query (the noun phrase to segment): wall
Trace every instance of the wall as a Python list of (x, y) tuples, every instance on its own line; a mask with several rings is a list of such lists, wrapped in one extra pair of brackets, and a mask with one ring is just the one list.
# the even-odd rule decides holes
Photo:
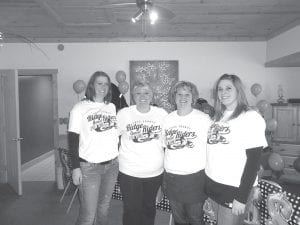
[[(284, 94), (286, 98), (300, 98), (299, 84), (300, 82), (300, 68), (268, 68), (264, 67), (266, 52), (266, 42), (172, 42), (168, 43), (143, 42), (113, 43), (64, 43), (65, 47), (63, 51), (58, 51), (56, 43), (50, 44), (47, 43), (39, 44), (37, 49), (34, 45), (24, 44), (5, 44), (0, 51), (0, 68), (33, 69), (58, 68), (58, 97), (59, 117), (66, 117), (74, 103), (78, 102), (78, 97), (72, 89), (72, 83), (78, 79), (87, 80), (92, 73), (97, 70), (102, 70), (108, 73), (112, 77), (112, 81), (115, 82), (115, 73), (119, 70), (123, 70), (129, 75), (129, 60), (179, 60), (179, 79), (195, 82), (199, 90), (201, 97), (208, 99), (211, 104), (211, 89), (216, 79), (223, 73), (234, 73), (240, 76), (244, 82), (249, 101), (251, 105), (255, 105), (258, 100), (264, 99), (271, 103), (277, 100), (277, 88), (280, 83), (285, 90)], [(256, 82), (261, 84), (263, 88), (263, 92), (256, 99), (250, 92), (251, 85)], [(60, 134), (65, 133), (66, 125), (60, 125)], [(129, 95), (127, 92), (126, 97), (129, 103)], [(127, 79), (129, 83), (129, 76)]]
[(267, 62), (275, 60), (295, 53), (300, 52), (300, 47), (299, 43), (300, 37), (300, 25), (299, 25), (267, 41), (267, 49), (266, 60)]

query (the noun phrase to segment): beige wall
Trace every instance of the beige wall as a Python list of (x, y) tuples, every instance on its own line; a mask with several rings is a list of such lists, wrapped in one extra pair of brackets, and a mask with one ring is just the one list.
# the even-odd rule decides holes
[[(127, 75), (127, 80), (129, 83), (129, 60), (179, 60), (179, 79), (192, 81), (196, 84), (199, 90), (201, 97), (206, 98), (211, 104), (211, 89), (216, 79), (223, 73), (234, 73), (240, 76), (244, 82), (249, 101), (254, 106), (258, 100), (264, 99), (271, 103), (277, 100), (277, 88), (280, 83), (284, 87), (286, 98), (300, 98), (299, 84), (300, 82), (300, 68), (265, 68), (264, 64), (266, 60), (266, 42), (171, 42), (167, 43), (139, 42), (132, 42), (126, 43), (122, 43), (64, 43), (64, 51), (58, 51), (57, 44), (37, 44), (40, 50), (33, 45), (25, 44), (4, 44), (0, 51), (0, 69), (8, 68), (19, 69), (38, 69), (45, 68), (58, 69), (58, 97), (59, 117), (66, 117), (73, 104), (77, 102), (78, 98), (72, 88), (72, 83), (78, 79), (87, 80), (94, 71), (98, 70), (102, 70), (106, 72), (112, 77), (112, 81), (115, 81), (115, 73), (119, 70), (124, 70)], [(263, 88), (263, 92), (259, 95), (257, 99), (250, 93), (250, 88), (253, 83), (260, 83)], [(65, 125), (60, 125), (60, 133), (65, 133)], [(130, 97), (127, 92), (127, 99)]]
[(300, 37), (300, 25), (299, 25), (267, 41), (267, 45), (266, 60), (268, 62), (300, 52), (300, 47), (299, 43)]

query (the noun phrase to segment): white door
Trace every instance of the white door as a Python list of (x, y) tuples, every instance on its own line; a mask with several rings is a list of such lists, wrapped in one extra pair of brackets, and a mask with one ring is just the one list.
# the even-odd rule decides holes
[(5, 133), (6, 137), (5, 140), (7, 163), (7, 179), (9, 184), (15, 191), (18, 195), (22, 195), (21, 167), (20, 142), (22, 138), (20, 137), (19, 120), (19, 109), (18, 86), (18, 79), (17, 70), (0, 70), (0, 73), (3, 78), (3, 87), (4, 101)]

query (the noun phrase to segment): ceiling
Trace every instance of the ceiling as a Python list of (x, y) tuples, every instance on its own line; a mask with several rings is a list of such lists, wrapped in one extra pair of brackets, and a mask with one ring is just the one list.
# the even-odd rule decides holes
[(138, 10), (134, 0), (0, 0), (0, 31), (2, 35), (2, 42), (22, 42), (26, 41), (41, 42), (70, 42), (105, 41), (256, 41), (267, 40), (290, 28), (300, 24), (300, 0), (153, 0), (154, 6), (164, 8), (165, 12), (155, 25), (150, 25), (149, 21), (132, 23), (131, 18)]

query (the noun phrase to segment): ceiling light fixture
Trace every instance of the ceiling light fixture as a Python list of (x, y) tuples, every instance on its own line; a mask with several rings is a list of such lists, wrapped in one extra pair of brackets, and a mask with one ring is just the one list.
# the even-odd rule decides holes
[(150, 24), (153, 25), (154, 25), (158, 18), (158, 15), (156, 11), (152, 10), (149, 12), (149, 14)]
[(140, 19), (144, 12), (140, 9), (136, 12), (136, 13), (131, 19), (133, 23), (135, 23)]
[(148, 1), (150, 0), (145, 0), (137, 3), (139, 8), (138, 10), (131, 19), (133, 23), (135, 23), (141, 19), (141, 17), (147, 15), (149, 17), (150, 23), (150, 24), (154, 25), (158, 18), (158, 16), (157, 12), (152, 9), (152, 2)]

